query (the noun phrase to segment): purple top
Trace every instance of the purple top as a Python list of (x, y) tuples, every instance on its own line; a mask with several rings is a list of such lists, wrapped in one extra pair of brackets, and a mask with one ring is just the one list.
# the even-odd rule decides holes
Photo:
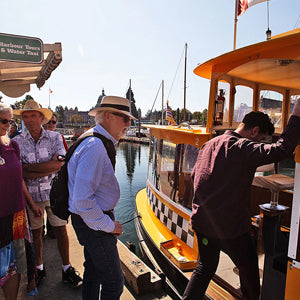
[(285, 131), (281, 135), (276, 143), (271, 144), (257, 143), (242, 137), (238, 134), (232, 131), (226, 131), (223, 135), (216, 137), (204, 144), (200, 151), (194, 168), (192, 174), (194, 178), (194, 190), (193, 209), (191, 219), (193, 229), (209, 237), (224, 238), (222, 239), (234, 238), (242, 235), (250, 230), (251, 222), (250, 194), (252, 181), (257, 167), (262, 165), (280, 161), (292, 154), (294, 150), (300, 135), (300, 117), (292, 115)]
[(0, 217), (4, 217), (19, 211), (25, 208), (26, 203), (23, 191), (22, 182), (23, 179), (22, 174), (22, 167), (20, 161), (20, 153), (18, 145), (15, 141), (11, 141), (8, 147), (0, 144), (0, 153), (1, 157), (5, 159), (5, 164), (0, 166)]

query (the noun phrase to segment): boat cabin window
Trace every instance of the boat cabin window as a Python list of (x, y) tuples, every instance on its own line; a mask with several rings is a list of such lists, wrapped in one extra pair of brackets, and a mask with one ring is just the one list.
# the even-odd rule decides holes
[(234, 122), (242, 122), (243, 119), (246, 114), (252, 111), (253, 97), (253, 89), (243, 86), (237, 86), (235, 87), (236, 91), (235, 96), (234, 110), (234, 114), (233, 118)]
[(160, 191), (173, 201), (182, 205), (186, 208), (191, 209), (192, 207), (193, 191), (193, 181), (191, 177), (191, 173), (197, 159), (199, 149), (191, 145), (185, 144), (175, 144), (167, 140), (158, 140), (154, 138), (150, 148), (149, 163), (148, 176), (148, 180), (154, 185), (156, 189)]
[(160, 190), (159, 179), (159, 174), (158, 170), (159, 170), (158, 164), (158, 160), (159, 156), (158, 153), (161, 149), (161, 146), (162, 142), (154, 137), (152, 136), (150, 140), (149, 157), (148, 168), (148, 172), (147, 177), (148, 179), (151, 183), (157, 190)]
[(260, 93), (259, 110), (264, 112), (268, 114), (273, 124), (274, 124), (275, 128), (281, 128), (282, 126), (282, 110), (283, 98), (282, 94), (276, 92), (265, 90), (261, 90)]

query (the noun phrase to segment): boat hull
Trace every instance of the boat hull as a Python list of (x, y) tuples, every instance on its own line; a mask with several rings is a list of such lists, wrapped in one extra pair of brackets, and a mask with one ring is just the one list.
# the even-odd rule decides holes
[[(147, 205), (142, 206), (141, 201), (145, 203), (149, 201), (146, 195), (146, 188), (137, 193), (136, 200), (136, 215), (141, 216), (135, 219), (135, 225), (141, 250), (144, 256), (148, 260), (155, 271), (163, 278), (165, 278), (166, 285), (166, 290), (172, 297), (172, 299), (181, 299), (185, 289), (192, 274), (192, 270), (181, 270), (163, 251), (157, 242), (152, 237), (158, 238), (153, 231), (159, 231), (154, 222), (149, 225), (149, 211), (147, 211)], [(235, 291), (230, 289), (228, 285), (217, 276), (216, 275), (210, 283), (206, 293), (207, 300), (208, 299), (224, 300), (225, 299), (229, 300), (240, 299), (240, 294)], [(163, 237), (159, 234), (161, 243), (160, 244), (164, 243), (162, 241)], [(152, 215), (152, 217), (158, 221), (156, 216)]]
[[(152, 265), (157, 272), (161, 274), (162, 277), (165, 277), (170, 280), (171, 284), (176, 287), (173, 292), (178, 295), (182, 296), (189, 279), (186, 276), (183, 272), (174, 265), (162, 251), (158, 248), (145, 229), (140, 218), (135, 218), (135, 224), (136, 228), (139, 239), (139, 244), (143, 253)], [(146, 254), (151, 252), (151, 257)], [(174, 289), (172, 286), (171, 289)]]

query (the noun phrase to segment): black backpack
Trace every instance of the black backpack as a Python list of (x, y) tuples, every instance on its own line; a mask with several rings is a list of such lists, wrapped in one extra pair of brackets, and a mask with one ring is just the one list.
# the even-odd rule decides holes
[(92, 132), (80, 138), (71, 146), (67, 152), (64, 160), (65, 162), (61, 168), (53, 179), (51, 184), (50, 197), (50, 203), (53, 213), (61, 219), (68, 220), (70, 213), (68, 209), (68, 200), (69, 196), (68, 183), (68, 173), (67, 166), (70, 159), (73, 153), (83, 140), (89, 137), (94, 136), (101, 139), (107, 151), (109, 157), (111, 161), (113, 168), (115, 168), (115, 161), (116, 151), (112, 141), (106, 138), (102, 135), (96, 132)]

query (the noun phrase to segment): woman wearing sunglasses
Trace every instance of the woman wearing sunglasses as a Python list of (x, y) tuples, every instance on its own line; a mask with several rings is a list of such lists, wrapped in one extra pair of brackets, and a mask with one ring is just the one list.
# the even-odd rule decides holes
[[(26, 261), (25, 243), (32, 244), (25, 207), (27, 202), (29, 207), (33, 212), (36, 217), (41, 217), (43, 212), (35, 205), (29, 193), (23, 180), (19, 148), (16, 142), (9, 139), (7, 132), (12, 122), (12, 109), (4, 104), (0, 102), (0, 259), (0, 286), (4, 293), (6, 299), (17, 299), (18, 290), (21, 276), (26, 270)], [(36, 294), (34, 275), (34, 259), (32, 253), (26, 253), (33, 258), (32, 264), (29, 268), (28, 285), (28, 293), (32, 295)]]

